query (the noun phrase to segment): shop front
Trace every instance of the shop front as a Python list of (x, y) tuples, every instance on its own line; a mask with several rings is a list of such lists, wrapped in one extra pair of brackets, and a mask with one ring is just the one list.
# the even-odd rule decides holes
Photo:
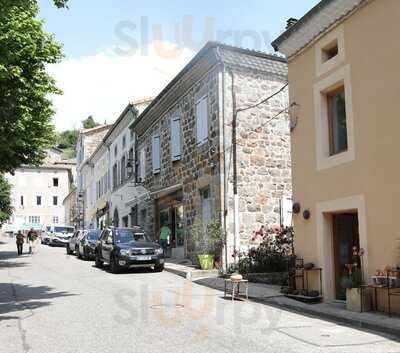
[(168, 247), (167, 256), (176, 259), (184, 259), (186, 256), (186, 243), (184, 227), (183, 215), (182, 192), (181, 188), (166, 195), (159, 194), (160, 197), (155, 199), (156, 216), (155, 219), (155, 229), (156, 239), (159, 239), (162, 226), (167, 226), (170, 231), (170, 235), (168, 243)]

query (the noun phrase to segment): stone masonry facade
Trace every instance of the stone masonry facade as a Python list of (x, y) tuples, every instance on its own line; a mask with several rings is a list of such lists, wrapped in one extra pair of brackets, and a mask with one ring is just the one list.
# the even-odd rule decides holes
[[(184, 81), (188, 87), (183, 93), (177, 95), (172, 104), (166, 104), (166, 109), (161, 108), (153, 122), (144, 128), (133, 127), (137, 137), (137, 147), (139, 151), (144, 146), (146, 150), (146, 179), (144, 185), (151, 196), (138, 204), (139, 223), (157, 239), (157, 215), (156, 199), (164, 197), (163, 190), (181, 190), (186, 244), (186, 256), (192, 258), (196, 251), (192, 239), (190, 229), (194, 222), (202, 216), (202, 202), (201, 193), (204, 188), (209, 188), (211, 201), (212, 216), (226, 225), (229, 258), (233, 251), (234, 237), (234, 207), (232, 183), (233, 170), (232, 159), (232, 74), (234, 78), (234, 89), (236, 97), (236, 108), (241, 109), (257, 103), (281, 89), (286, 82), (286, 63), (276, 60), (282, 69), (280, 74), (263, 69), (256, 65), (249, 67), (224, 62), (202, 73), (201, 78), (187, 84), (188, 78), (180, 78), (178, 84)], [(280, 223), (280, 202), (283, 197), (291, 197), (291, 174), (289, 117), (285, 110), (288, 106), (288, 93), (284, 91), (266, 103), (254, 108), (239, 112), (237, 118), (237, 140), (236, 138), (240, 228), (240, 238), (235, 246), (248, 244), (253, 231), (263, 225), (272, 226)], [(198, 97), (208, 96), (208, 141), (200, 146), (196, 146), (196, 126), (195, 105)], [(181, 116), (181, 160), (172, 162), (170, 150), (171, 117), (177, 114)], [(161, 152), (161, 171), (154, 174), (152, 168), (152, 138), (155, 134), (160, 136)], [(242, 60), (252, 63), (251, 53), (240, 53)], [(275, 65), (275, 58), (263, 58), (256, 57), (257, 63), (269, 60)], [(197, 63), (189, 71), (195, 71), (201, 65)], [(223, 50), (230, 51), (232, 48), (223, 46)], [(228, 54), (235, 57), (235, 49)], [(147, 112), (141, 118), (145, 121)], [(141, 218), (144, 213), (147, 219)]]

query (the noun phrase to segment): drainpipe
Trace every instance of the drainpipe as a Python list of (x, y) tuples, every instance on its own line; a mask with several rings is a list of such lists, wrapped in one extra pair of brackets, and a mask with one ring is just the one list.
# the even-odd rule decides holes
[[(237, 107), (236, 94), (234, 86), (235, 84), (235, 78), (232, 70), (228, 70), (231, 77), (231, 84), (232, 106), (232, 153), (233, 183), (234, 205), (234, 252), (236, 253), (237, 248), (239, 241), (239, 202), (237, 182), (237, 147), (236, 143), (237, 121), (237, 113), (238, 115)], [(236, 255), (234, 258), (235, 265), (236, 263)]]
[(218, 57), (221, 64), (222, 72), (222, 98), (221, 96), (222, 102), (222, 137), (223, 167), (224, 181), (223, 208), (223, 210), (221, 206), (221, 210), (223, 213), (223, 222), (224, 244), (224, 257), (225, 273), (227, 273), (228, 267), (228, 254), (227, 231), (227, 223), (228, 207), (227, 209), (228, 201), (228, 180), (226, 172), (226, 161), (225, 154), (226, 156), (225, 131), (225, 78), (226, 68), (224, 63), (221, 57), (219, 48), (217, 45), (216, 52)]

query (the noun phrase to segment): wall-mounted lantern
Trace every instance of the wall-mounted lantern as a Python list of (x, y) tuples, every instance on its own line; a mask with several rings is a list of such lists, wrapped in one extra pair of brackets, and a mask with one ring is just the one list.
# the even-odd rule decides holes
[(310, 211), (309, 210), (305, 210), (303, 213), (303, 218), (306, 220), (310, 219), (311, 215)]

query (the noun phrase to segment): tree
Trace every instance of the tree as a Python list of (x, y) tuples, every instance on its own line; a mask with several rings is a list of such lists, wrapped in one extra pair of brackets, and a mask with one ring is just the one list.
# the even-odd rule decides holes
[(11, 203), (11, 186), (3, 175), (0, 175), (0, 226), (10, 218), (13, 212), (13, 209)]
[[(54, 145), (55, 134), (51, 119), (54, 112), (51, 101), (47, 98), (49, 94), (61, 94), (60, 90), (55, 86), (55, 81), (47, 73), (45, 68), (47, 64), (58, 63), (62, 58), (61, 45), (55, 41), (54, 37), (44, 31), (42, 21), (37, 18), (39, 8), (36, 0), (0, 0), (0, 173), (11, 172), (23, 164), (38, 165), (46, 155), (46, 149)], [(66, 7), (67, 0), (54, 0), (56, 7)]]
[(90, 129), (96, 127), (100, 125), (99, 123), (95, 122), (91, 114), (87, 119), (83, 120), (82, 123), (83, 128), (88, 129)]

